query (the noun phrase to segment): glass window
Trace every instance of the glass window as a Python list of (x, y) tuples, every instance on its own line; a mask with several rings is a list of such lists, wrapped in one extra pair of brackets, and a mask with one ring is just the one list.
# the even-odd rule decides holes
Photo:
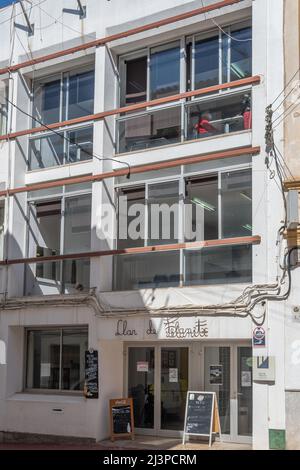
[(2, 135), (6, 134), (7, 130), (7, 122), (8, 104), (7, 100), (8, 94), (8, 86), (6, 86), (5, 82), (1, 81), (0, 82), (0, 135)]
[(242, 79), (248, 77), (252, 75), (252, 27), (241, 29), (231, 32), (231, 44), (230, 77), (230, 81)]
[(221, 179), (221, 195), (222, 207), (221, 211), (222, 217), (222, 238), (227, 238), (252, 235), (252, 172), (250, 168), (249, 170), (236, 171), (223, 173)]
[[(93, 114), (94, 104), (94, 70), (72, 75), (68, 73), (62, 74), (61, 77), (45, 83), (36, 84), (34, 87), (34, 93), (33, 106), (34, 116), (44, 123), (48, 124)], [(40, 126), (40, 123), (34, 121), (33, 126)]]
[(194, 89), (198, 89), (208, 87), (222, 83), (243, 79), (252, 75), (252, 28), (250, 27), (236, 29), (232, 28), (224, 28), (224, 34), (220, 31), (212, 37), (196, 40), (194, 48)]
[(4, 259), (3, 258), (4, 250), (4, 233), (5, 215), (5, 202), (4, 200), (0, 200), (0, 260)]
[(76, 197), (66, 198), (65, 203), (64, 226), (64, 254), (90, 251), (91, 243), (91, 194)]
[(194, 76), (195, 83), (194, 88), (197, 89), (203, 88), (219, 84), (219, 36), (214, 37), (205, 39), (195, 42), (195, 78)]
[(29, 166), (30, 170), (40, 169), (45, 168), (51, 167), (63, 164), (64, 160), (64, 142), (63, 138), (56, 134), (52, 134), (47, 136), (35, 139), (29, 141)]
[(83, 390), (85, 375), (85, 352), (88, 348), (88, 328), (73, 328), (38, 330), (31, 330), (27, 332), (27, 366), (26, 387), (30, 389), (61, 390), (77, 391)]
[(180, 91), (180, 42), (177, 42), (169, 44), (150, 49), (150, 99), (156, 99), (176, 94)]
[(239, 246), (230, 246), (206, 248), (199, 250), (186, 250), (184, 255), (185, 259), (185, 285), (229, 284), (236, 283), (248, 283), (252, 281), (252, 246), (245, 245)]
[(68, 147), (67, 161), (70, 163), (88, 160), (93, 158), (93, 126), (88, 127), (83, 129), (74, 130), (67, 132), (67, 139), (69, 140)]
[(118, 249), (142, 246), (144, 245), (145, 231), (145, 187), (143, 186), (119, 190), (118, 195)]
[[(46, 124), (48, 124), (60, 121), (60, 114), (61, 92), (61, 79), (56, 79), (56, 80), (43, 84), (37, 88), (34, 92), (34, 98), (33, 102), (34, 112), (34, 116), (41, 121)], [(33, 125), (37, 127), (41, 125), (34, 120)]]
[(211, 240), (218, 239), (218, 175), (206, 176), (208, 177), (197, 178), (197, 177), (186, 180), (186, 204), (185, 221), (186, 229), (185, 234), (188, 241)]
[(147, 97), (147, 57), (145, 56), (130, 60), (126, 60), (126, 86), (125, 99), (123, 103), (124, 106), (141, 102), (146, 101)]
[(150, 184), (148, 188), (148, 245), (169, 244), (178, 242), (179, 236), (179, 181), (170, 181), (172, 182)]
[(65, 119), (71, 119), (82, 116), (93, 114), (94, 108), (94, 71), (87, 72), (71, 76), (68, 79), (68, 91), (66, 101)]

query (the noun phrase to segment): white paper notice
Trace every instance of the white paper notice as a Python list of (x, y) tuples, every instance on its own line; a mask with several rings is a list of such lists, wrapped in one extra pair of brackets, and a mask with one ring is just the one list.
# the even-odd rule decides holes
[(169, 382), (172, 383), (177, 383), (178, 381), (178, 369), (176, 368), (169, 368)]
[(137, 372), (148, 372), (149, 370), (149, 363), (144, 361), (143, 362), (141, 361), (142, 362), (137, 362)]
[(242, 371), (241, 382), (241, 386), (244, 387), (250, 387), (252, 386), (251, 377), (251, 371)]
[(51, 364), (49, 363), (41, 363), (40, 372), (41, 377), (50, 377), (51, 373)]

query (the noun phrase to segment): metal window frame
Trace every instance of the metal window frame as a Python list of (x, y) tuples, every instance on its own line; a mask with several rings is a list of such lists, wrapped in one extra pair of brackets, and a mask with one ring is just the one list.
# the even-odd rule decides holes
[[(62, 381), (62, 357), (63, 335), (63, 331), (68, 329), (72, 329), (80, 331), (86, 330), (87, 336), (87, 341), (89, 344), (89, 337), (90, 329), (88, 324), (86, 325), (72, 325), (56, 326), (52, 326), (24, 327), (24, 343), (23, 352), (24, 356), (23, 365), (23, 392), (28, 393), (32, 393), (44, 395), (56, 394), (61, 395), (69, 395), (80, 396), (84, 393), (82, 391), (66, 390), (61, 389)], [(50, 330), (60, 332), (60, 360), (59, 383), (59, 389), (45, 389), (33, 388), (27, 387), (28, 363), (29, 363), (28, 344), (29, 333), (33, 331), (48, 331)]]

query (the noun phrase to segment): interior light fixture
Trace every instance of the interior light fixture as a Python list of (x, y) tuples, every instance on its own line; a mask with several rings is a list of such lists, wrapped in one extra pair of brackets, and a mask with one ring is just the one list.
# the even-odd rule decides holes
[(199, 205), (204, 209), (210, 212), (215, 212), (216, 210), (216, 208), (212, 205), (196, 197), (195, 197), (190, 200), (194, 203), (194, 204)]
[(247, 200), (251, 202), (252, 202), (252, 198), (245, 193), (241, 192), (240, 195)]
[(248, 224), (246, 224), (242, 226), (244, 229), (252, 233), (252, 229), (253, 229), (252, 225)]

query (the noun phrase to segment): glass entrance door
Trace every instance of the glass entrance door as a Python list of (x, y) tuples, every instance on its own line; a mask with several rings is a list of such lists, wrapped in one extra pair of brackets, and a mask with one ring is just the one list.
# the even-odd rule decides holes
[(185, 410), (186, 397), (189, 385), (189, 347), (163, 347), (158, 344), (154, 346), (141, 346), (133, 344), (127, 348), (127, 396), (133, 398), (134, 420), (135, 426), (137, 433), (152, 435), (160, 435), (158, 434), (177, 436), (183, 431)]
[(216, 392), (218, 403), (222, 434), (225, 439), (232, 442), (251, 443), (252, 433), (252, 348), (248, 346), (232, 345), (227, 345), (221, 346), (217, 345), (209, 346), (204, 347), (204, 390)]
[(184, 347), (169, 347), (167, 348), (161, 348), (160, 381), (160, 401), (161, 407), (160, 426), (161, 430), (165, 430), (182, 431), (184, 424), (185, 407), (188, 388), (189, 354), (189, 349)]
[(145, 429), (154, 429), (154, 408), (155, 386), (155, 347), (130, 347), (128, 350), (128, 397), (134, 398), (133, 399), (134, 423), (136, 428)]

